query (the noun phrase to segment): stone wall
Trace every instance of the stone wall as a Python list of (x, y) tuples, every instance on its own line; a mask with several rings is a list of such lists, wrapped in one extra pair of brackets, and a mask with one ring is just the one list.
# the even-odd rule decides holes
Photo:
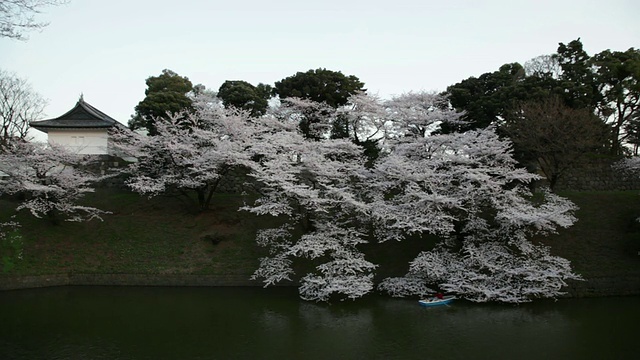
[(555, 190), (560, 191), (610, 191), (633, 190), (640, 190), (640, 175), (621, 171), (613, 168), (613, 166), (617, 160), (605, 158), (593, 158), (582, 162), (566, 171), (559, 180), (556, 186)]
[(120, 170), (123, 170), (129, 163), (121, 158), (110, 155), (91, 155), (92, 161), (83, 168), (98, 176), (104, 176), (110, 174), (115, 174), (112, 176), (108, 176), (101, 180), (98, 185), (99, 187), (118, 188), (126, 188), (125, 184), (126, 174), (116, 174)]

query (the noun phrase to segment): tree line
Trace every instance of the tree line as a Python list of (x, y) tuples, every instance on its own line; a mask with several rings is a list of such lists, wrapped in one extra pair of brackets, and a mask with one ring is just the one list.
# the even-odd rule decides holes
[[(443, 290), (474, 301), (523, 302), (533, 298), (557, 296), (568, 279), (577, 279), (567, 260), (551, 255), (547, 247), (532, 242), (530, 237), (573, 225), (575, 206), (569, 201), (546, 191), (534, 199), (527, 185), (538, 177), (518, 167), (511, 153), (511, 144), (490, 128), (450, 134), (433, 134), (437, 124), (461, 122), (459, 112), (441, 107), (442, 95), (431, 93), (407, 93), (386, 101), (361, 92), (348, 98), (350, 106), (338, 110), (317, 101), (294, 98), (283, 99), (284, 106), (275, 107), (257, 119), (249, 111), (223, 106), (213, 95), (204, 93), (193, 96), (190, 109), (155, 119), (153, 136), (113, 129), (113, 143), (139, 160), (126, 168), (128, 186), (135, 191), (152, 196), (173, 192), (197, 199), (199, 209), (205, 212), (217, 184), (233, 167), (243, 166), (260, 186), (257, 198), (240, 209), (261, 216), (271, 216), (286, 220), (280, 226), (258, 230), (255, 242), (269, 250), (252, 277), (268, 286), (297, 276), (301, 298), (322, 301), (338, 298), (358, 298), (377, 289), (395, 296), (424, 295)], [(1, 181), (2, 195), (20, 195), (17, 210), (29, 210), (34, 216), (75, 221), (105, 217), (104, 211), (76, 202), (100, 179), (77, 165), (83, 158), (57, 147), (43, 148), (24, 141), (12, 141), (2, 150), (8, 176)], [(369, 260), (362, 247), (432, 235), (441, 239), (433, 249), (416, 254), (404, 276), (373, 282), (378, 265)], [(374, 136), (379, 153), (371, 159), (356, 140)], [(351, 136), (338, 138), (329, 136), (335, 122), (346, 124)], [(307, 273), (295, 274), (294, 269), (300, 262), (313, 265)], [(307, 118), (316, 121), (307, 135), (299, 125)], [(15, 223), (4, 224), (15, 232)]]
[[(132, 129), (146, 129), (146, 134), (114, 130), (111, 137), (118, 148), (138, 159), (127, 167), (126, 185), (136, 192), (152, 196), (174, 192), (196, 200), (198, 211), (207, 211), (220, 181), (234, 168), (242, 167), (259, 186), (256, 200), (239, 209), (258, 215), (286, 218), (284, 225), (258, 231), (255, 241), (269, 250), (253, 277), (268, 286), (297, 276), (301, 298), (322, 301), (337, 297), (357, 298), (377, 289), (395, 296), (424, 295), (443, 290), (474, 301), (519, 302), (558, 295), (568, 279), (579, 279), (566, 259), (551, 255), (548, 248), (532, 241), (532, 236), (549, 234), (575, 223), (573, 203), (547, 190), (534, 195), (529, 185), (541, 177), (526, 169), (535, 161), (553, 185), (567, 164), (588, 152), (621, 154), (623, 142), (632, 138), (623, 130), (637, 118), (637, 75), (638, 51), (604, 52), (589, 58), (579, 40), (559, 46), (557, 54), (539, 57), (524, 65), (507, 64), (495, 72), (464, 80), (441, 93), (411, 92), (386, 100), (367, 93), (363, 83), (355, 76), (325, 69), (303, 71), (270, 85), (227, 80), (215, 93), (169, 70), (147, 80), (147, 90), (129, 124)], [(34, 216), (79, 221), (103, 217), (106, 212), (77, 202), (100, 178), (79, 164), (90, 159), (71, 154), (51, 143), (48, 147), (24, 141), (25, 137), (16, 132), (4, 139), (0, 155), (3, 176), (0, 182), (0, 195), (20, 195), (16, 210), (30, 211)], [(368, 259), (362, 247), (429, 236), (440, 239), (433, 249), (416, 254), (404, 276), (373, 282), (378, 265)], [(3, 220), (2, 242), (16, 234), (18, 223)], [(293, 274), (299, 262), (313, 265), (306, 274)]]
[[(115, 143), (139, 160), (129, 166), (127, 185), (137, 192), (151, 196), (172, 192), (196, 199), (200, 210), (206, 212), (218, 182), (232, 169), (242, 166), (258, 185), (257, 198), (240, 209), (257, 215), (285, 219), (284, 224), (258, 231), (255, 241), (269, 251), (252, 277), (269, 286), (284, 280), (298, 279), (300, 296), (308, 300), (324, 301), (339, 297), (355, 299), (377, 289), (396, 296), (423, 295), (439, 291), (447, 291), (474, 301), (522, 302), (537, 297), (557, 296), (568, 279), (577, 279), (567, 260), (550, 255), (549, 249), (530, 240), (531, 236), (555, 231), (573, 224), (575, 205), (551, 192), (543, 192), (534, 200), (527, 184), (539, 177), (517, 166), (511, 154), (511, 143), (490, 128), (443, 134), (433, 134), (439, 123), (461, 123), (460, 112), (442, 107), (443, 95), (432, 93), (408, 93), (386, 100), (360, 92), (347, 98), (349, 106), (336, 109), (325, 103), (301, 98), (283, 98), (281, 106), (269, 108), (265, 115), (254, 117), (251, 111), (223, 106), (214, 95), (205, 93), (194, 96), (189, 110), (155, 119), (153, 137), (125, 130), (114, 133)], [(434, 235), (442, 239), (432, 250), (416, 254), (405, 276), (374, 282), (375, 271), (379, 265), (368, 260), (362, 246)], [(371, 139), (372, 135), (379, 153), (369, 158), (359, 139)], [(349, 129), (348, 136), (332, 137), (336, 122)], [(298, 263), (312, 264), (313, 269), (303, 274), (295, 274), (294, 269)]]
[[(560, 42), (557, 53), (539, 56), (522, 65), (515, 63), (505, 64), (496, 71), (470, 77), (448, 87), (441, 95), (440, 107), (454, 109), (462, 114), (459, 123), (440, 123), (435, 133), (443, 134), (495, 127), (500, 135), (512, 140), (516, 157), (523, 167), (543, 172), (552, 190), (565, 172), (588, 154), (599, 154), (605, 156), (637, 155), (640, 139), (640, 52), (632, 48), (626, 51), (606, 50), (591, 56), (584, 51), (582, 42), (578, 39), (565, 44)], [(365, 92), (364, 85), (356, 76), (320, 68), (298, 73), (269, 85), (260, 83), (255, 86), (243, 80), (225, 81), (214, 94), (225, 106), (249, 111), (253, 117), (263, 116), (267, 111), (271, 99), (297, 98), (316, 101), (334, 109), (349, 106), (348, 97)], [(146, 129), (150, 135), (154, 133), (153, 123), (155, 118), (179, 110), (186, 110), (190, 107), (189, 95), (205, 91), (202, 85), (193, 86), (189, 79), (165, 69), (161, 75), (148, 77), (146, 97), (139, 103), (129, 124), (132, 129)], [(342, 119), (333, 120), (330, 136), (334, 138), (349, 137), (349, 127)], [(320, 120), (308, 117), (301, 118), (300, 127), (307, 137), (313, 136), (313, 129)], [(370, 152), (376, 152), (375, 147), (368, 143)]]

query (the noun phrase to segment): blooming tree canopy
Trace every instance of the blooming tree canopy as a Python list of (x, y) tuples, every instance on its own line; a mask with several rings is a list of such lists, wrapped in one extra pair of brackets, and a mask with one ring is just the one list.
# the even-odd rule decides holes
[(186, 113), (176, 114), (155, 120), (156, 136), (146, 136), (128, 132), (115, 133), (114, 138), (117, 145), (124, 152), (137, 158), (137, 162), (131, 164), (127, 170), (132, 175), (127, 181), (127, 185), (137, 192), (151, 196), (174, 191), (187, 196), (191, 193), (197, 194), (199, 210), (206, 210), (220, 181), (233, 167), (248, 163), (250, 157), (246, 149), (251, 126), (247, 113), (238, 110), (220, 108), (216, 99), (206, 94), (195, 96), (193, 105), (194, 111)]
[(500, 139), (492, 129), (425, 137), (408, 137), (396, 143), (390, 154), (381, 160), (373, 171), (372, 187), (373, 211), (379, 241), (400, 240), (411, 234), (431, 234), (439, 236), (443, 241), (432, 250), (419, 254), (410, 265), (409, 273), (405, 277), (384, 280), (378, 288), (399, 296), (412, 294), (423, 295), (433, 292), (432, 286), (477, 301), (523, 302), (533, 297), (558, 296), (565, 280), (579, 278), (571, 272), (568, 261), (550, 255), (549, 250), (528, 240), (531, 235), (553, 233), (558, 228), (571, 226), (576, 220), (571, 213), (577, 208), (571, 202), (550, 193), (539, 194), (543, 199), (535, 199), (525, 185), (538, 177), (518, 168), (511, 155), (510, 143)]
[[(493, 128), (445, 135), (432, 135), (438, 123), (459, 121), (460, 114), (446, 107), (438, 94), (411, 93), (383, 102), (369, 95), (357, 94), (351, 97), (349, 105), (337, 110), (309, 100), (283, 99), (286, 105), (270, 109), (269, 113), (259, 118), (217, 106), (215, 100), (197, 96), (194, 102), (195, 111), (157, 120), (157, 136), (131, 136), (120, 141), (138, 161), (129, 168), (133, 174), (128, 183), (136, 191), (152, 195), (172, 190), (197, 193), (201, 209), (206, 209), (219, 180), (232, 168), (242, 165), (257, 184), (258, 198), (241, 209), (257, 215), (274, 217), (274, 227), (257, 231), (256, 241), (269, 251), (253, 275), (267, 286), (286, 280), (298, 281), (301, 298), (325, 302), (335, 297), (355, 299), (375, 290), (374, 275), (378, 266), (366, 258), (362, 245), (436, 235), (441, 240), (434, 248), (416, 255), (404, 277), (384, 279), (377, 288), (396, 296), (428, 294), (438, 289), (475, 301), (523, 302), (536, 297), (556, 297), (568, 279), (577, 279), (567, 260), (551, 255), (549, 249), (530, 241), (533, 235), (550, 233), (573, 224), (575, 206), (567, 200), (549, 193), (531, 194), (526, 184), (539, 177), (517, 167), (511, 153), (511, 143), (499, 138)], [(348, 127), (350, 135), (342, 138), (329, 136), (331, 124), (339, 117)], [(373, 140), (382, 152), (375, 159), (364, 156), (363, 142)], [(298, 126), (305, 118), (309, 121), (307, 130)]]
[(411, 92), (399, 95), (394, 97), (385, 104), (388, 109), (396, 127), (404, 135), (411, 135), (423, 137), (434, 131), (437, 127), (443, 123), (452, 124), (462, 124), (466, 123), (461, 118), (464, 113), (458, 112), (451, 108), (446, 96), (438, 93), (421, 91), (423, 92)]
[(626, 158), (620, 161), (614, 165), (614, 168), (618, 169), (618, 170), (630, 172), (635, 173), (640, 173), (640, 157), (638, 156), (633, 156), (635, 157)]
[(296, 123), (273, 119), (262, 119), (261, 124), (267, 126), (250, 150), (259, 155), (260, 161), (253, 164), (250, 174), (260, 183), (262, 196), (252, 205), (248, 205), (243, 209), (259, 215), (285, 216), (287, 221), (279, 227), (261, 230), (257, 235), (257, 243), (269, 249), (270, 255), (261, 259), (260, 267), (254, 274), (254, 279), (262, 279), (267, 286), (283, 280), (292, 280), (294, 258), (307, 258), (315, 264), (315, 269), (302, 277), (299, 290), (302, 298), (310, 300), (328, 300), (334, 293), (354, 299), (369, 292), (374, 288), (372, 271), (376, 266), (366, 260), (357, 246), (367, 241), (364, 226), (367, 206), (358, 197), (364, 161), (359, 147), (346, 139), (328, 139), (321, 141), (310, 141), (299, 131)]
[[(528, 240), (532, 235), (550, 233), (573, 224), (575, 206), (569, 201), (548, 193), (534, 197), (525, 185), (538, 177), (518, 168), (511, 155), (511, 144), (499, 138), (493, 129), (443, 135), (428, 135), (428, 127), (437, 121), (456, 120), (457, 114), (433, 105), (431, 97), (408, 95), (382, 110), (368, 111), (380, 117), (390, 113), (397, 131), (388, 132), (384, 154), (370, 167), (365, 167), (358, 144), (340, 139), (308, 140), (293, 127), (281, 122), (280, 131), (267, 131), (265, 137), (251, 150), (262, 155), (262, 161), (253, 165), (251, 173), (262, 185), (263, 196), (253, 205), (244, 209), (260, 215), (287, 216), (289, 221), (279, 227), (261, 231), (257, 238), (259, 244), (268, 248), (271, 254), (264, 258), (254, 276), (268, 285), (292, 278), (295, 259), (311, 259), (316, 268), (300, 279), (300, 292), (303, 299), (327, 300), (334, 295), (356, 298), (373, 290), (373, 273), (377, 266), (366, 259), (360, 248), (362, 244), (404, 239), (408, 236), (437, 235), (443, 240), (432, 250), (417, 255), (405, 277), (384, 280), (378, 288), (394, 295), (422, 295), (432, 292), (434, 287), (477, 301), (521, 302), (536, 297), (556, 296), (567, 279), (576, 279), (565, 259), (550, 255), (549, 250)], [(374, 116), (363, 115), (361, 119), (372, 120)]]
[(0, 166), (5, 175), (0, 179), (0, 194), (24, 194), (25, 200), (18, 206), (17, 210), (27, 210), (36, 217), (48, 216), (55, 221), (58, 216), (62, 216), (68, 221), (83, 221), (101, 217), (106, 212), (90, 206), (79, 205), (78, 201), (87, 193), (94, 191), (93, 184), (102, 178), (85, 169), (91, 160), (87, 157), (72, 153), (59, 146), (52, 144), (31, 143), (23, 141), (14, 141), (5, 146), (0, 154)]
[(384, 103), (378, 96), (360, 92), (355, 94), (349, 98), (348, 104), (338, 109), (338, 114), (342, 117), (345, 130), (345, 138), (351, 138), (356, 144), (360, 144), (378, 139), (384, 138), (389, 129), (390, 123), (389, 113)]

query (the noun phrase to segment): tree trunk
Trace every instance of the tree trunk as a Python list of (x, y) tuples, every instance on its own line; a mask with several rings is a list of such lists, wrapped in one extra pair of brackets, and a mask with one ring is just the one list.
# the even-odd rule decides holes
[(205, 198), (206, 194), (206, 188), (198, 188), (197, 191), (198, 204), (200, 211), (204, 211), (206, 208), (206, 202)]

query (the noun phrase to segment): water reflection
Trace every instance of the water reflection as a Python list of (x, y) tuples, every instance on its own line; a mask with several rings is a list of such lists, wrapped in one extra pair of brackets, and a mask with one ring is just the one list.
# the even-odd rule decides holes
[(551, 358), (633, 358), (637, 353), (635, 346), (637, 325), (640, 321), (640, 298), (627, 298), (544, 301), (516, 306), (477, 304), (459, 301), (448, 307), (427, 308), (419, 307), (416, 300), (394, 299), (372, 296), (361, 301), (320, 304), (304, 302), (298, 299), (295, 289), (220, 288), (69, 287), (3, 292), (0, 298), (0, 359), (248, 359), (424, 359), (509, 358), (528, 359)]

